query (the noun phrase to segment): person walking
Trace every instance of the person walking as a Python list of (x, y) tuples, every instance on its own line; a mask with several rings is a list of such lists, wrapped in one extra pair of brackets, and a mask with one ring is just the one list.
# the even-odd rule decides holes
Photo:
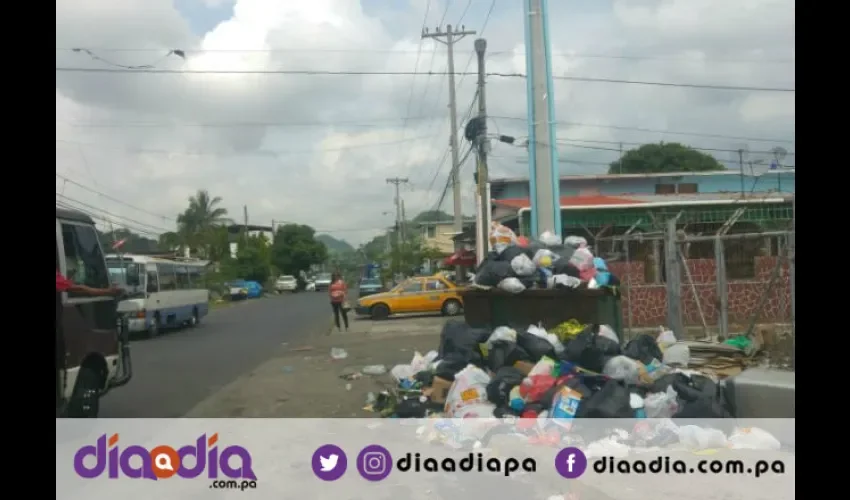
[(329, 290), (330, 300), (334, 315), (335, 324), (338, 331), (342, 331), (340, 321), (340, 315), (342, 317), (346, 332), (349, 329), (347, 297), (347, 286), (339, 273), (333, 273)]

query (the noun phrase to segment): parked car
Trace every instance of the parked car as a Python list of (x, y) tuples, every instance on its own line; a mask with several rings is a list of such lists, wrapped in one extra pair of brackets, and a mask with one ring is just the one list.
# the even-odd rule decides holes
[(364, 278), (360, 280), (358, 291), (358, 297), (362, 298), (374, 294), (383, 292), (384, 288), (380, 280), (376, 278)]
[(311, 281), (307, 281), (305, 285), (305, 291), (315, 291), (316, 289), (316, 285), (314, 281), (310, 280)]
[(322, 273), (317, 275), (314, 281), (315, 287), (315, 291), (319, 292), (320, 291), (327, 291), (331, 283), (331, 273)]
[(355, 309), (356, 314), (370, 317), (377, 320), (384, 319), (393, 314), (412, 313), (441, 313), (447, 316), (457, 315), (462, 311), (463, 305), (459, 293), (462, 289), (440, 275), (428, 277), (410, 278), (387, 292), (374, 294), (358, 299)]
[(231, 300), (241, 300), (251, 298), (256, 298), (262, 296), (263, 292), (262, 286), (258, 281), (240, 280), (235, 280), (226, 284), (226, 286), (229, 290)]
[(279, 293), (286, 292), (296, 292), (298, 289), (298, 284), (297, 280), (294, 276), (288, 275), (285, 275), (278, 277), (275, 283), (275, 291)]

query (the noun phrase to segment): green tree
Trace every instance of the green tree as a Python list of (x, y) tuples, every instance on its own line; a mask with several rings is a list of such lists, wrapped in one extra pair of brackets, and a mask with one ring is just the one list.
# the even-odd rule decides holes
[(227, 257), (222, 264), (223, 274), (228, 279), (243, 279), (256, 281), (264, 285), (271, 276), (271, 246), (266, 238), (262, 235), (256, 236), (246, 236), (240, 244), (235, 259)]
[(612, 162), (609, 166), (609, 174), (663, 173), (668, 172), (696, 172), (725, 170), (725, 167), (712, 156), (680, 143), (662, 143), (655, 144), (646, 144), (630, 150), (623, 154), (620, 160)]
[(271, 261), (281, 273), (297, 276), (299, 272), (309, 270), (310, 266), (323, 263), (327, 260), (328, 254), (327, 249), (324, 244), (315, 239), (315, 231), (311, 226), (296, 224), (286, 224), (279, 227), (275, 234), (271, 255)]
[(207, 190), (200, 189), (194, 196), (189, 197), (189, 207), (177, 217), (179, 239), (181, 244), (195, 250), (204, 257), (208, 258), (213, 251), (211, 241), (216, 239), (217, 228), (233, 222), (226, 217), (227, 209), (219, 206), (222, 201), (221, 197), (212, 197)]

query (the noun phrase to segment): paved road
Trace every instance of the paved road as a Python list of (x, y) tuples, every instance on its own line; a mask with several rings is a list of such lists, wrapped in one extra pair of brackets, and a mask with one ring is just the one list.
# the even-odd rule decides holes
[(301, 293), (253, 300), (211, 312), (197, 328), (168, 332), (157, 338), (132, 342), (133, 378), (128, 384), (105, 396), (101, 403), (100, 418), (173, 418), (182, 416), (198, 403), (232, 381), (278, 353), (282, 342), (295, 342), (331, 324), (331, 310), (325, 293)]

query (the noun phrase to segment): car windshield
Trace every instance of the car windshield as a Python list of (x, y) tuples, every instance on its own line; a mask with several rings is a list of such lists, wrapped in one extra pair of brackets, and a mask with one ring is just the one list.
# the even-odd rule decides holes
[(322, 281), (329, 281), (331, 278), (331, 274), (327, 273), (323, 273), (325, 274), (320, 274), (317, 276), (317, 280)]
[(360, 283), (361, 286), (380, 286), (380, 281), (376, 279), (362, 279)]
[(278, 279), (281, 281), (295, 281), (295, 278), (292, 276), (282, 276)]
[(112, 282), (119, 285), (123, 285), (131, 287), (137, 287), (142, 285), (142, 268), (140, 264), (127, 260), (116, 259), (116, 260), (108, 259), (107, 266), (109, 273)]

